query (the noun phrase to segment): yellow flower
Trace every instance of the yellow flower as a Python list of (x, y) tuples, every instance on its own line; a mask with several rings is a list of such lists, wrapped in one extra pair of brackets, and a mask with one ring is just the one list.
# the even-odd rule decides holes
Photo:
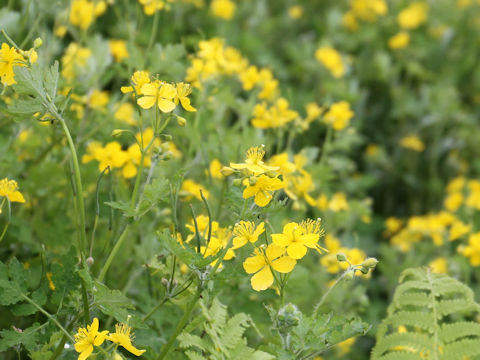
[(165, 113), (170, 112), (174, 110), (176, 106), (173, 100), (177, 94), (176, 88), (172, 85), (167, 83), (156, 82), (154, 83), (148, 83), (142, 86), (140, 92), (143, 96), (137, 100), (137, 104), (144, 109), (149, 109), (155, 105), (156, 103), (160, 111)]
[(479, 266), (480, 264), (480, 233), (475, 233), (470, 235), (468, 241), (468, 245), (462, 248), (459, 248), (459, 252), (469, 259), (472, 266)]
[(410, 4), (407, 8), (403, 9), (398, 15), (397, 20), (401, 28), (406, 29), (414, 29), (426, 22), (428, 15), (428, 11), (429, 7), (428, 4), (421, 2), (415, 2)]
[(277, 178), (271, 178), (265, 175), (261, 175), (251, 180), (255, 183), (251, 184), (249, 181), (243, 192), (243, 198), (246, 199), (255, 196), (254, 201), (257, 206), (264, 207), (269, 204), (273, 197), (272, 193), (276, 190), (282, 189), (284, 186), (283, 182)]
[(245, 91), (249, 91), (253, 89), (255, 85), (259, 83), (260, 79), (260, 74), (257, 67), (254, 65), (250, 66), (240, 73), (239, 77), (241, 82), (242, 82), (242, 86)]
[(88, 101), (88, 105), (93, 109), (100, 110), (105, 108), (109, 101), (109, 96), (107, 91), (100, 91), (96, 89), (91, 93), (91, 94)]
[(65, 51), (65, 55), (61, 58), (62, 68), (61, 73), (63, 77), (70, 81), (74, 79), (76, 75), (76, 68), (85, 68), (87, 61), (92, 55), (91, 51), (87, 48), (82, 47), (75, 43), (70, 43)]
[(466, 183), (466, 181), (464, 177), (458, 177), (453, 179), (448, 183), (446, 191), (447, 190), (448, 193), (456, 192), (460, 192), (464, 190), (463, 189)]
[(200, 192), (201, 191), (206, 199), (208, 199), (210, 194), (206, 189), (206, 188), (190, 179), (187, 179), (183, 181), (182, 185), (181, 190), (184, 195), (186, 195), (186, 200), (191, 199), (192, 195), (198, 199), (198, 200), (202, 200)]
[(441, 273), (446, 274), (448, 271), (448, 266), (447, 259), (446, 259), (443, 257), (439, 257), (429, 263), (429, 267), (430, 267), (433, 273)]
[(174, 100), (175, 104), (181, 103), (182, 107), (186, 110), (190, 112), (194, 112), (198, 110), (192, 106), (191, 107), (190, 100), (188, 97), (191, 94), (192, 90), (190, 84), (189, 84), (181, 82), (176, 84), (176, 94)]
[(52, 278), (53, 274), (51, 272), (47, 272), (46, 275), (46, 277), (48, 281), (49, 287), (51, 291), (55, 291), (56, 289), (54, 282), (53, 283)]
[(338, 192), (334, 194), (333, 195), (328, 205), (329, 209), (335, 212), (342, 211), (348, 211), (349, 207), (346, 196), (344, 193)]
[(116, 109), (115, 113), (114, 114), (114, 118), (123, 122), (130, 125), (136, 125), (135, 115), (135, 111), (133, 105), (130, 103), (121, 103)]
[(95, 16), (95, 5), (91, 1), (85, 0), (73, 0), (70, 9), (70, 14), (69, 19), (71, 24), (79, 27), (83, 30), (88, 29), (94, 20)]
[(285, 255), (285, 249), (274, 244), (270, 244), (265, 250), (264, 246), (255, 249), (254, 255), (246, 259), (243, 264), (245, 271), (249, 274), (254, 274), (251, 279), (251, 285), (254, 290), (259, 291), (264, 290), (271, 286), (274, 279), (271, 268), (272, 269), (281, 273), (287, 273), (291, 272), (296, 264), (296, 260), (290, 257)]
[(464, 198), (463, 194), (460, 192), (453, 192), (449, 194), (448, 194), (444, 201), (444, 205), (447, 210), (454, 212), (458, 210), (461, 206), (463, 202)]
[(126, 45), (126, 41), (124, 40), (110, 40), (109, 43), (109, 47), (110, 51), (114, 58), (116, 62), (121, 62), (123, 59), (128, 58), (129, 54)]
[(94, 318), (92, 324), (87, 326), (87, 328), (79, 328), (77, 334), (73, 337), (75, 338), (75, 342), (74, 346), (76, 351), (80, 353), (78, 360), (84, 360), (88, 358), (93, 351), (93, 346), (100, 346), (104, 342), (106, 337), (107, 337), (108, 331), (104, 331), (98, 332), (99, 323), (98, 318)]
[(0, 73), (1, 81), (4, 86), (7, 86), (15, 84), (14, 73), (13, 66), (26, 66), (25, 61), (22, 55), (13, 47), (10, 48), (7, 43), (2, 43), (0, 51)]
[(349, 125), (350, 120), (354, 115), (353, 111), (352, 111), (348, 102), (344, 101), (333, 103), (325, 114), (323, 119), (326, 124), (330, 124), (334, 130), (341, 131)]
[(123, 93), (127, 93), (135, 91), (138, 97), (141, 93), (141, 88), (146, 84), (150, 83), (150, 79), (149, 74), (147, 71), (137, 71), (132, 75), (131, 80), (133, 86), (125, 86), (121, 87), (121, 92)]
[(110, 169), (123, 167), (128, 160), (128, 155), (126, 151), (124, 151), (119, 143), (114, 141), (107, 143), (104, 148), (97, 142), (91, 142), (87, 147), (87, 152), (82, 158), (82, 163), (87, 163), (93, 160), (99, 161), (99, 171), (104, 171), (108, 166)]
[(307, 116), (306, 117), (304, 121), (306, 125), (306, 129), (308, 129), (309, 124), (313, 121), (320, 117), (324, 110), (324, 108), (319, 106), (314, 102), (309, 102), (305, 107)]
[(302, 6), (296, 5), (288, 8), (288, 13), (291, 18), (296, 20), (301, 18), (303, 14), (303, 10)]
[(273, 243), (286, 249), (288, 256), (294, 259), (301, 259), (307, 254), (307, 248), (315, 249), (319, 252), (321, 248), (318, 244), (321, 229), (318, 222), (315, 226), (310, 226), (308, 222), (299, 224), (292, 222), (285, 225), (281, 234), (271, 234)]
[(215, 179), (222, 179), (225, 177), (224, 176), (221, 171), (221, 170), (223, 167), (221, 163), (218, 159), (213, 159), (210, 164), (209, 169), (210, 176)]
[(266, 152), (263, 150), (264, 146), (251, 147), (247, 150), (245, 163), (230, 163), (230, 168), (237, 170), (245, 170), (249, 174), (258, 175), (263, 174), (270, 171), (274, 171), (278, 170), (278, 167), (266, 165), (263, 161), (263, 158)]
[(143, 354), (147, 350), (140, 350), (134, 347), (132, 343), (134, 336), (131, 332), (131, 327), (124, 323), (120, 323), (115, 326), (115, 333), (110, 333), (107, 338), (109, 340), (121, 346), (134, 355), (139, 356)]
[(139, 0), (140, 4), (144, 5), (144, 13), (149, 16), (154, 14), (156, 11), (161, 10), (165, 8), (165, 4), (163, 0)]
[(14, 180), (10, 180), (7, 178), (3, 178), (5, 179), (0, 180), (0, 197), (5, 197), (11, 202), (17, 202), (24, 203), (25, 201), (24, 197), (23, 196), (18, 189), (18, 185), (16, 181)]
[(421, 139), (415, 135), (412, 134), (402, 138), (400, 141), (400, 145), (405, 148), (413, 150), (417, 152), (421, 152), (425, 150), (425, 146)]
[(334, 77), (339, 78), (343, 76), (345, 72), (345, 68), (340, 54), (334, 49), (330, 47), (325, 46), (320, 48), (316, 50), (315, 55), (316, 59), (320, 62), (331, 72)]
[(400, 230), (403, 224), (402, 220), (392, 216), (393, 217), (388, 217), (385, 221), (385, 226), (386, 229), (383, 236), (388, 237), (392, 235)]
[[(200, 234), (205, 235), (208, 233), (209, 223), (209, 218), (204, 215), (200, 215), (195, 218), (197, 225), (198, 230)], [(185, 225), (190, 232), (194, 234), (195, 234), (196, 231), (193, 220), (191, 220), (191, 223)], [(212, 234), (216, 233), (219, 227), (219, 223), (216, 221), (212, 221)], [(191, 238), (187, 238), (186, 242), (190, 242)]]
[(210, 5), (210, 9), (212, 13), (215, 17), (218, 17), (226, 20), (230, 20), (233, 16), (235, 11), (236, 5), (233, 1), (229, 0), (213, 0)]
[(457, 221), (453, 222), (450, 228), (449, 233), (449, 241), (454, 241), (458, 239), (464, 235), (469, 233), (471, 230), (471, 225), (466, 224), (459, 220), (455, 220)]
[(389, 39), (388, 44), (391, 49), (402, 49), (408, 46), (410, 42), (410, 37), (408, 33), (404, 31), (401, 31)]
[(265, 230), (264, 226), (264, 222), (261, 222), (256, 228), (254, 222), (248, 221), (241, 221), (234, 226), (233, 233), (234, 236), (233, 241), (233, 248), (236, 249), (244, 246), (247, 242), (254, 243), (258, 240), (258, 238)]
[(254, 117), (251, 121), (252, 125), (257, 128), (264, 129), (281, 127), (290, 122), (294, 120), (299, 116), (297, 112), (293, 110), (289, 109), (289, 104), (287, 100), (283, 98), (280, 98), (268, 109), (266, 103), (257, 104), (253, 110), (253, 115)]

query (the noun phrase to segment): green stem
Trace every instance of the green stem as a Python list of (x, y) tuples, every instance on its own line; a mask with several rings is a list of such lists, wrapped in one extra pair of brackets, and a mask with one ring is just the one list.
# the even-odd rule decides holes
[(87, 241), (86, 238), (86, 231), (85, 210), (83, 198), (83, 191), (80, 168), (77, 154), (75, 146), (72, 137), (64, 119), (58, 112), (56, 108), (53, 104), (49, 104), (48, 108), (51, 113), (60, 123), (67, 139), (68, 146), (69, 146), (72, 158), (76, 191), (76, 196), (78, 209), (78, 213), (80, 222), (80, 240), (79, 249), (81, 256), (83, 262), (84, 259), (84, 252)]
[(321, 156), (319, 162), (320, 166), (323, 166), (325, 161), (326, 161), (326, 157), (330, 149), (330, 145), (332, 140), (333, 130), (331, 125), (327, 125), (327, 131), (325, 139), (322, 150)]
[(114, 247), (110, 253), (99, 275), (97, 281), (102, 282), (103, 281), (108, 270), (112, 262), (123, 243), (129, 230), (130, 224), (127, 224), (124, 229), (122, 233), (116, 243)]
[(162, 348), (158, 358), (156, 359), (160, 360), (164, 359), (177, 338), (185, 326), (196, 304), (200, 297), (203, 290), (203, 288), (201, 281), (198, 286), (195, 294), (188, 305), (174, 332), (171, 336), (166, 344)]
[(162, 305), (170, 299), (170, 297), (169, 296), (165, 296), (157, 305), (152, 308), (150, 312), (143, 317), (142, 320), (144, 322), (150, 318)]
[(75, 342), (74, 338), (70, 335), (70, 333), (59, 323), (57, 319), (56, 319), (39, 305), (27, 296), (22, 293), (22, 297), (28, 302), (36, 308), (48, 318), (55, 323), (56, 326), (73, 342)]
[(322, 297), (319, 302), (318, 302), (314, 308), (312, 315), (312, 318), (316, 318), (320, 307), (321, 307), (328, 296), (332, 291), (341, 281), (351, 269), (347, 269), (335, 282), (327, 291)]

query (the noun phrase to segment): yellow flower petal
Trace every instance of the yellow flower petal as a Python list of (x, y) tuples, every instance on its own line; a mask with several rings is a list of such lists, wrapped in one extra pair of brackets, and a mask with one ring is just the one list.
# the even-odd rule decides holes
[(198, 110), (192, 106), (191, 107), (190, 101), (191, 100), (186, 97), (181, 97), (180, 100), (182, 107), (187, 111), (191, 112), (195, 112)]
[(281, 273), (287, 273), (291, 272), (294, 268), (296, 264), (296, 260), (288, 256), (284, 256), (272, 262), (272, 268), (277, 271)]
[(170, 112), (175, 109), (176, 106), (174, 102), (172, 101), (161, 98), (159, 98), (158, 101), (158, 107), (161, 111), (165, 113)]
[(251, 284), (253, 289), (257, 291), (265, 290), (266, 289), (272, 285), (274, 278), (269, 266), (265, 266), (262, 270), (255, 274), (251, 279)]
[(304, 257), (307, 252), (307, 249), (303, 244), (299, 243), (293, 243), (288, 246), (287, 251), (288, 255), (294, 259), (300, 259)]
[(243, 263), (243, 266), (246, 272), (249, 274), (255, 273), (267, 264), (266, 263), (264, 257), (261, 255), (258, 255), (247, 258)]
[(154, 106), (156, 100), (154, 96), (143, 96), (137, 100), (137, 104), (142, 108), (144, 109), (148, 109)]
[(254, 200), (256, 205), (260, 207), (264, 207), (267, 206), (273, 197), (269, 192), (265, 191), (260, 191), (255, 195), (255, 199)]

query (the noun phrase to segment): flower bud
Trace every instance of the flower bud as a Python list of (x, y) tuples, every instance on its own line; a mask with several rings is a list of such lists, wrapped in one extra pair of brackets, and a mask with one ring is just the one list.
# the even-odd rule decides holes
[(90, 258), (89, 256), (86, 260), (86, 262), (88, 266), (92, 266), (94, 263), (94, 258), (90, 256)]
[(343, 253), (337, 253), (336, 255), (337, 261), (342, 262), (343, 262), (347, 261), (347, 258), (345, 254)]
[(371, 268), (375, 268), (378, 263), (378, 260), (375, 258), (371, 257), (364, 260), (364, 261), (361, 265), (366, 268), (371, 269)]
[(252, 176), (247, 180), (249, 181), (249, 185), (252, 186), (254, 186), (256, 184), (257, 180), (258, 179), (254, 176)]
[(233, 181), (233, 185), (236, 186), (241, 186), (242, 184), (242, 179), (234, 179)]
[(273, 178), (277, 176), (279, 174), (275, 171), (268, 171), (264, 174), (267, 176), (271, 178)]
[(233, 174), (234, 172), (235, 171), (231, 168), (226, 166), (224, 166), (220, 171), (223, 176), (229, 176)]
[(112, 137), (117, 137), (119, 136), (124, 132), (128, 130), (118, 129), (114, 129), (111, 134)]
[(368, 274), (368, 273), (370, 269), (362, 266), (360, 269), (360, 272), (361, 270), (362, 274), (366, 274), (364, 275)]
[(182, 127), (186, 126), (187, 122), (185, 118), (182, 117), (177, 115), (176, 117), (178, 125)]
[(39, 37), (37, 37), (34, 41), (34, 43), (33, 44), (35, 49), (40, 48), (42, 46), (43, 42), (43, 40)]
[(169, 283), (168, 279), (164, 278), (162, 278), (161, 281), (162, 285), (167, 288), (169, 284)]
[(350, 270), (348, 270), (344, 277), (346, 279), (344, 280), (351, 281), (354, 277), (354, 270), (352, 269)]

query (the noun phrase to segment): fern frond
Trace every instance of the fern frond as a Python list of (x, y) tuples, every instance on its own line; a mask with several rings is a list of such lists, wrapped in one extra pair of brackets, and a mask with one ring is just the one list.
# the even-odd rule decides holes
[(185, 354), (188, 358), (190, 360), (206, 360), (208, 359), (204, 357), (198, 353), (193, 351), (186, 351)]
[(463, 359), (474, 356), (480, 355), (480, 338), (475, 339), (466, 339), (455, 342), (447, 345), (443, 350), (443, 356), (440, 358), (443, 360), (454, 360)]
[(400, 276), (400, 284), (395, 291), (393, 300), (388, 309), (388, 317), (378, 326), (377, 343), (372, 352), (371, 360), (401, 360), (406, 359), (447, 360), (458, 360), (466, 357), (480, 355), (480, 325), (466, 320), (479, 311), (480, 305), (475, 303), (473, 291), (465, 285), (454, 279), (444, 274), (433, 274), (429, 268), (406, 269)]
[(180, 346), (181, 347), (186, 349), (192, 347), (196, 347), (200, 349), (201, 350), (207, 350), (207, 344), (205, 344), (203, 339), (198, 336), (187, 333), (183, 333), (179, 335), (177, 339), (179, 340)]
[(439, 334), (440, 341), (444, 343), (449, 343), (460, 339), (464, 337), (475, 335), (480, 337), (480, 324), (474, 322), (466, 321), (459, 322), (450, 324), (444, 324), (441, 328)]
[(392, 352), (382, 356), (378, 359), (383, 360), (424, 360), (422, 357), (416, 354), (411, 352), (402, 351), (398, 351), (396, 352)]
[(404, 348), (408, 349), (412, 351), (412, 353), (429, 352), (432, 350), (432, 343), (430, 337), (426, 334), (417, 333), (409, 332), (403, 333), (393, 333), (384, 337), (381, 342), (378, 342), (372, 353), (372, 359), (380, 359), (381, 356), (390, 351), (400, 348)]
[(221, 335), (220, 339), (223, 345), (228, 349), (233, 348), (242, 338), (243, 334), (248, 326), (250, 319), (248, 315), (241, 313), (229, 319), (225, 327), (225, 331)]

